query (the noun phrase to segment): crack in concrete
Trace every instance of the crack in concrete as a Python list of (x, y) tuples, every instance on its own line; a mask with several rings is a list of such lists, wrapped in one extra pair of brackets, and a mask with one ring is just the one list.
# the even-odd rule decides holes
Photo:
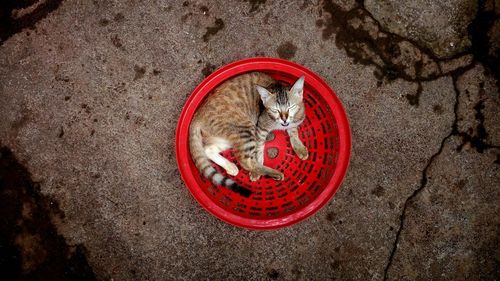
[[(349, 57), (353, 58), (355, 63), (360, 63), (364, 65), (371, 65), (376, 67), (374, 74), (379, 81), (379, 86), (382, 80), (392, 81), (399, 78), (406, 81), (418, 83), (417, 93), (406, 96), (410, 105), (418, 106), (423, 82), (433, 81), (443, 77), (452, 77), (455, 94), (454, 119), (449, 134), (442, 139), (438, 151), (431, 156), (423, 170), (420, 185), (405, 201), (400, 218), (400, 223), (387, 265), (384, 269), (384, 280), (387, 280), (389, 271), (396, 253), (407, 214), (409, 204), (414, 200), (427, 185), (428, 181), (428, 172), (435, 159), (441, 154), (448, 139), (453, 136), (460, 136), (464, 142), (481, 143), (483, 149), (498, 148), (498, 146), (487, 144), (482, 136), (487, 135), (481, 121), (479, 130), (483, 132), (480, 137), (470, 137), (464, 132), (458, 131), (458, 112), (460, 92), (457, 87), (458, 79), (461, 75), (471, 69), (478, 63), (484, 64), (484, 58), (480, 55), (489, 50), (478, 49), (473, 43), (472, 49), (447, 58), (438, 58), (427, 48), (421, 46), (413, 40), (385, 30), (382, 26), (365, 7), (362, 0), (356, 1), (358, 5), (347, 12), (331, 1), (325, 0), (322, 4), (322, 12), (329, 15), (317, 21), (317, 26), (323, 28), (323, 39), (328, 40), (335, 34), (335, 43), (339, 49), (344, 49)], [(481, 37), (476, 41), (485, 42), (484, 35), (492, 24), (491, 17), (481, 20), (485, 15), (484, 0), (479, 2), (479, 11), (469, 30), (469, 34), (473, 37)], [(448, 71), (443, 71), (440, 63), (449, 63), (456, 59), (461, 59), (472, 54), (473, 58), (471, 62)], [(412, 44), (408, 47), (419, 52), (418, 56), (411, 58), (410, 62), (396, 60), (401, 56), (401, 43), (406, 43)], [(481, 119), (481, 104), (475, 105), (476, 115)], [(427, 70), (424, 75), (424, 69), (432, 64), (436, 64), (434, 72)], [(492, 71), (498, 83), (498, 71), (486, 64)], [(477, 31), (477, 35), (470, 31)], [(490, 12), (485, 16), (491, 16)]]
[[(458, 128), (458, 111), (460, 100), (460, 92), (457, 85), (459, 77), (473, 68), (476, 64), (476, 61), (464, 67), (456, 70), (450, 75), (452, 78), (455, 95), (454, 114), (454, 120), (452, 124), (450, 133), (442, 139), (438, 151), (432, 155), (423, 170), (420, 185), (405, 201), (402, 212), (399, 218), (400, 222), (392, 249), (389, 256), (388, 262), (384, 270), (383, 281), (388, 280), (388, 273), (390, 269), (397, 251), (401, 235), (407, 215), (408, 206), (424, 189), (427, 185), (428, 181), (428, 171), (436, 158), (442, 153), (445, 144), (448, 139), (453, 136), (459, 136), (463, 139), (464, 132), (460, 132)], [(500, 147), (495, 145), (484, 143), (483, 150), (490, 149), (499, 149)], [(479, 153), (482, 153), (483, 151), (476, 148)], [(477, 105), (474, 108), (479, 111), (481, 109), (476, 109)], [(463, 144), (457, 149), (460, 149)]]
[[(407, 213), (408, 206), (414, 198), (416, 198), (420, 193), (426, 186), (428, 182), (428, 176), (427, 174), (430, 167), (434, 161), (442, 152), (445, 144), (448, 139), (453, 136), (457, 134), (458, 130), (458, 117), (459, 97), (460, 93), (457, 87), (457, 83), (458, 77), (463, 73), (452, 75), (453, 85), (455, 93), (454, 116), (454, 120), (452, 124), (450, 133), (441, 140), (440, 146), (437, 152), (432, 155), (423, 170), (420, 185), (405, 201), (402, 212), (400, 216), (400, 222), (399, 227), (396, 234), (396, 238), (393, 245), (389, 258), (388, 262), (384, 270), (383, 281), (387, 280), (388, 276), (388, 272), (391, 266), (397, 250)], [(472, 65), (468, 67), (472, 68)]]

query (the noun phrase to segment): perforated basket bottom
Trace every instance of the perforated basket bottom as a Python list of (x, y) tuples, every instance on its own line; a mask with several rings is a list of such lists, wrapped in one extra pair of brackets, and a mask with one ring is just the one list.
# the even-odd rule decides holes
[[(246, 218), (259, 219), (268, 219), (279, 218), (298, 211), (306, 206), (311, 202), (324, 190), (335, 170), (339, 148), (339, 139), (337, 125), (331, 110), (320, 94), (316, 92), (305, 83), (304, 99), (306, 110), (306, 118), (299, 128), (299, 137), (307, 147), (309, 152), (308, 160), (302, 160), (296, 156), (291, 147), (288, 135), (285, 131), (274, 131), (275, 138), (266, 143), (264, 165), (283, 171), (285, 178), (282, 182), (264, 177), (254, 183), (249, 180), (248, 172), (242, 169), (234, 155), (233, 149), (227, 151), (222, 154), (237, 165), (241, 172), (235, 177), (231, 177), (240, 185), (250, 189), (254, 192), (248, 199), (223, 187), (216, 186), (196, 173), (195, 178), (201, 188), (213, 202), (227, 211)], [(275, 79), (290, 84), (296, 79), (280, 72), (266, 72)], [(278, 155), (272, 160), (267, 153), (268, 148), (278, 148)], [(222, 174), (227, 175), (223, 169), (213, 164)]]

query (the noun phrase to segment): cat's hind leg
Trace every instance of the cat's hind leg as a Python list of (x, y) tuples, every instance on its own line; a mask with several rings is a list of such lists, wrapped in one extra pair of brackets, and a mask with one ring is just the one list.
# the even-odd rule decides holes
[(228, 174), (232, 176), (236, 176), (239, 171), (236, 165), (221, 155), (219, 154), (223, 151), (231, 147), (229, 143), (224, 140), (212, 138), (204, 148), (206, 154), (208, 158), (218, 165), (225, 169)]
[(250, 180), (253, 181), (259, 180), (260, 176), (268, 176), (273, 178), (276, 180), (284, 180), (284, 175), (280, 171), (264, 166), (258, 162), (256, 155), (256, 147), (255, 142), (251, 143), (240, 144), (238, 145), (239, 157), (240, 163), (243, 169), (249, 171)]

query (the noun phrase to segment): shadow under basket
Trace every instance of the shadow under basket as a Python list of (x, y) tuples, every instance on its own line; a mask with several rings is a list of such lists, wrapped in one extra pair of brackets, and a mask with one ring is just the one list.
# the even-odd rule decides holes
[[(318, 76), (302, 66), (288, 61), (271, 58), (252, 58), (235, 62), (225, 66), (210, 75), (194, 90), (182, 111), (176, 134), (176, 154), (181, 176), (195, 199), (206, 209), (221, 220), (237, 226), (254, 229), (274, 229), (294, 224), (312, 215), (331, 199), (339, 187), (345, 175), (350, 160), (351, 140), (349, 124), (343, 107), (333, 90)], [(305, 75), (304, 98), (306, 118), (299, 128), (299, 135), (309, 152), (309, 159), (301, 160), (293, 151), (286, 131), (274, 131), (274, 137), (268, 140), (264, 151), (265, 159), (264, 164), (283, 172), (285, 176), (283, 182), (264, 177), (254, 183), (249, 180), (248, 172), (242, 169), (232, 150), (225, 151), (223, 155), (238, 166), (240, 172), (236, 177), (228, 176), (240, 185), (251, 190), (252, 194), (248, 199), (224, 187), (217, 186), (202, 176), (196, 168), (190, 156), (188, 139), (190, 123), (196, 110), (211, 91), (223, 82), (235, 76), (252, 71), (264, 72), (285, 84), (293, 84), (301, 75)], [(223, 168), (212, 164), (221, 173), (227, 176)]]

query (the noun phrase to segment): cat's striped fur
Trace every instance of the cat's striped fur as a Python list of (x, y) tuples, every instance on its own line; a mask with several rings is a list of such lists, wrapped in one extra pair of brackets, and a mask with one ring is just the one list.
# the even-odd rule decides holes
[(216, 184), (225, 186), (246, 197), (250, 196), (251, 192), (247, 189), (239, 186), (232, 180), (217, 172), (209, 160), (211, 160), (225, 169), (229, 175), (235, 176), (238, 172), (237, 166), (222, 156), (220, 152), (232, 147), (236, 148), (237, 157), (242, 168), (250, 172), (250, 180), (256, 180), (263, 175), (268, 176), (281, 181), (284, 177), (281, 172), (263, 165), (263, 152), (265, 139), (271, 130), (286, 129), (290, 135), (293, 149), (302, 159), (307, 159), (307, 150), (298, 137), (297, 126), (305, 119), (304, 108), (302, 98), (303, 78), (299, 79), (290, 91), (264, 73), (254, 72), (235, 77), (223, 83), (213, 91), (196, 112), (190, 126), (189, 144), (192, 157), (197, 167), (202, 174)]

